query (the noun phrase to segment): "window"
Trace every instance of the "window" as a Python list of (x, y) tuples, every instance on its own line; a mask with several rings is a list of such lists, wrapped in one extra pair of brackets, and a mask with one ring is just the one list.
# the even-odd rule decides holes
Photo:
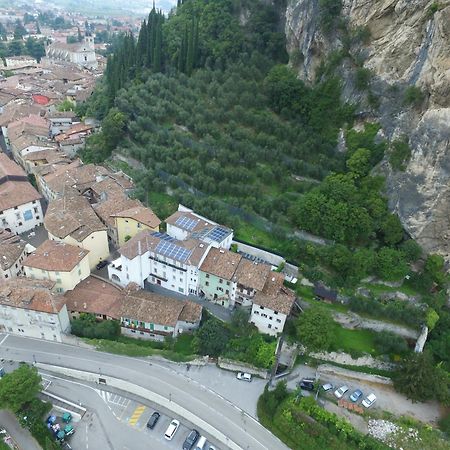
[(180, 287), (179, 289), (178, 287), (178, 291), (181, 293), (184, 293), (184, 289)]
[(230, 282), (228, 281), (226, 283), (228, 287), (230, 284)]
[(223, 279), (220, 278), (219, 281), (219, 283), (223, 283)]
[(274, 311), (274, 314), (277, 315), (278, 315), (278, 311)]
[(275, 320), (279, 323), (281, 323), (281, 319), (277, 319)]
[(61, 284), (61, 279), (59, 278), (57, 278), (56, 282), (60, 284)]
[(223, 292), (223, 288), (221, 287), (217, 287), (217, 290), (221, 292)]
[(206, 274), (206, 278), (209, 278), (210, 277), (209, 274)]
[(254, 311), (255, 315), (259, 315), (260, 314), (259, 311)]
[(272, 327), (271, 323), (270, 325), (269, 323), (268, 328), (271, 329)]
[(267, 314), (262, 313), (261, 316), (265, 318), (267, 318)]
[(205, 285), (208, 286), (209, 286), (209, 282), (206, 282)]
[(271, 316), (268, 317), (270, 318), (268, 319), (273, 320), (273, 317)]
[(226, 290), (226, 294), (228, 295), (229, 294), (229, 290)]
[(141, 228), (142, 227), (141, 223), (138, 222), (137, 224), (137, 228)]
[(180, 282), (183, 282), (183, 278), (180, 278)]
[(259, 307), (261, 308), (259, 309), (264, 310), (264, 307), (262, 306)]

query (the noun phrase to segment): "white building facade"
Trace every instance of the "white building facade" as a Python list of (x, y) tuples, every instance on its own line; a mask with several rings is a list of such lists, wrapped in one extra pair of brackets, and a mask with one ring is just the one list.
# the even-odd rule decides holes
[(0, 228), (7, 228), (18, 234), (31, 230), (43, 224), (43, 215), (41, 203), (38, 199), (24, 204), (18, 205), (11, 208), (0, 211)]

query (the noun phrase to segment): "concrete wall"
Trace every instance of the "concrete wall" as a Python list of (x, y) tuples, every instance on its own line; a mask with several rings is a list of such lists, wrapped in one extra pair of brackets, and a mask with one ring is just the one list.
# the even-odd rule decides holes
[(265, 261), (275, 266), (279, 266), (281, 262), (285, 262), (284, 258), (280, 256), (257, 248), (252, 246), (235, 241), (232, 242), (238, 245), (238, 251), (247, 253), (253, 256), (260, 258)]
[(269, 371), (241, 362), (219, 357), (217, 365), (221, 368), (232, 371), (238, 372), (240, 371), (249, 373), (253, 375), (256, 375), (264, 379), (269, 379), (270, 375)]

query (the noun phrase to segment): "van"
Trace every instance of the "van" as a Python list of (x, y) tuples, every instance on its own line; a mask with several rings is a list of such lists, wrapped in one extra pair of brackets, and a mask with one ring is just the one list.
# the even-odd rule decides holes
[(203, 436), (201, 436), (198, 442), (196, 448), (195, 446), (195, 450), (203, 450), (205, 446), (206, 442), (206, 438)]

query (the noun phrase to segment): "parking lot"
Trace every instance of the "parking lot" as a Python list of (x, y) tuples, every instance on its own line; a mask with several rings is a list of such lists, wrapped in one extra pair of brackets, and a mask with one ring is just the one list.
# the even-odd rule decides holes
[[(192, 428), (188, 426), (180, 419), (180, 426), (173, 439), (169, 442), (164, 438), (164, 434), (172, 419), (170, 415), (164, 413), (157, 407), (150, 404), (143, 404), (140, 402), (123, 396), (117, 393), (98, 389), (98, 394), (108, 406), (114, 416), (120, 421), (135, 430), (151, 437), (153, 442), (159, 442), (162, 447), (174, 448), (179, 449)], [(149, 429), (146, 424), (154, 411), (160, 412), (161, 416), (157, 423), (153, 429)], [(209, 442), (205, 449), (209, 449)]]

